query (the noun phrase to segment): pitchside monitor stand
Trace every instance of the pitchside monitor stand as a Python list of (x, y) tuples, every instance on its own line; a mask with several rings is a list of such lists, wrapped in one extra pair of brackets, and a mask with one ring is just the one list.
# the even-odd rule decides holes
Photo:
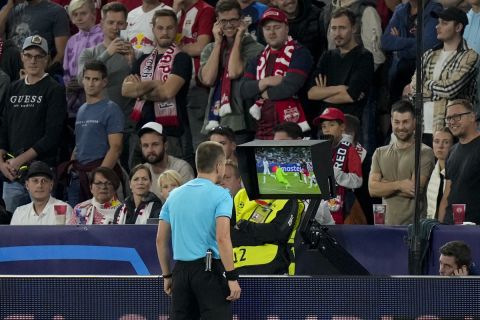
[(368, 271), (357, 261), (327, 232), (328, 228), (319, 224), (314, 218), (322, 199), (327, 200), (335, 196), (335, 185), (332, 162), (331, 145), (330, 140), (303, 140), (287, 141), (257, 140), (240, 145), (236, 148), (241, 177), (250, 199), (292, 199), (309, 200), (310, 203), (303, 217), (297, 233), (296, 246), (297, 259), (296, 264), (297, 274), (308, 274), (315, 275), (324, 274), (369, 275)]

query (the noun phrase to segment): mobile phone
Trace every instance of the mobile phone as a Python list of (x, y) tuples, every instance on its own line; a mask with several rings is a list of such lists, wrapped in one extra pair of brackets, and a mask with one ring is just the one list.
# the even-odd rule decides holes
[(129, 42), (127, 31), (128, 30), (120, 30), (119, 37), (124, 41)]

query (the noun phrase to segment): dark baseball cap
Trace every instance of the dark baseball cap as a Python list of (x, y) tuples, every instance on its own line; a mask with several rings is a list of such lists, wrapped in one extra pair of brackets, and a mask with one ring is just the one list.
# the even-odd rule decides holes
[(53, 180), (53, 173), (49, 166), (45, 163), (41, 161), (36, 161), (31, 164), (30, 164), (28, 172), (26, 178), (29, 179), (30, 177), (39, 176), (45, 176)]
[(456, 7), (449, 7), (439, 12), (431, 12), (431, 16), (438, 19), (439, 18), (446, 21), (455, 21), (461, 23), (465, 27), (468, 23), (468, 19), (466, 13), (462, 10)]

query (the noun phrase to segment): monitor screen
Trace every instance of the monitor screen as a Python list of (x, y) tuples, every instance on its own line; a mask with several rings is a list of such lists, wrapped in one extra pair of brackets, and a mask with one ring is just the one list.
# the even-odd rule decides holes
[(332, 196), (334, 191), (331, 146), (330, 140), (285, 140), (281, 141), (263, 140), (256, 140), (237, 146), (237, 153), (239, 168), (243, 183), (250, 199), (328, 199)]
[(260, 194), (283, 194), (320, 195), (321, 191), (316, 179), (313, 167), (310, 149), (309, 147), (257, 147), (255, 150), (255, 157), (257, 172), (257, 181)]

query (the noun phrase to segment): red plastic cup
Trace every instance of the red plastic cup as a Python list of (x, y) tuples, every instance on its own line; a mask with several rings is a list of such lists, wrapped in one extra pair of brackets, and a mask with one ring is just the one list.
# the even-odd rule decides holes
[(377, 225), (383, 225), (385, 224), (386, 204), (373, 204), (373, 210), (374, 224)]
[(454, 222), (456, 224), (463, 224), (465, 220), (465, 218), (466, 204), (452, 204), (452, 210)]
[(67, 205), (54, 205), (54, 210), (56, 215), (65, 215), (67, 210)]

